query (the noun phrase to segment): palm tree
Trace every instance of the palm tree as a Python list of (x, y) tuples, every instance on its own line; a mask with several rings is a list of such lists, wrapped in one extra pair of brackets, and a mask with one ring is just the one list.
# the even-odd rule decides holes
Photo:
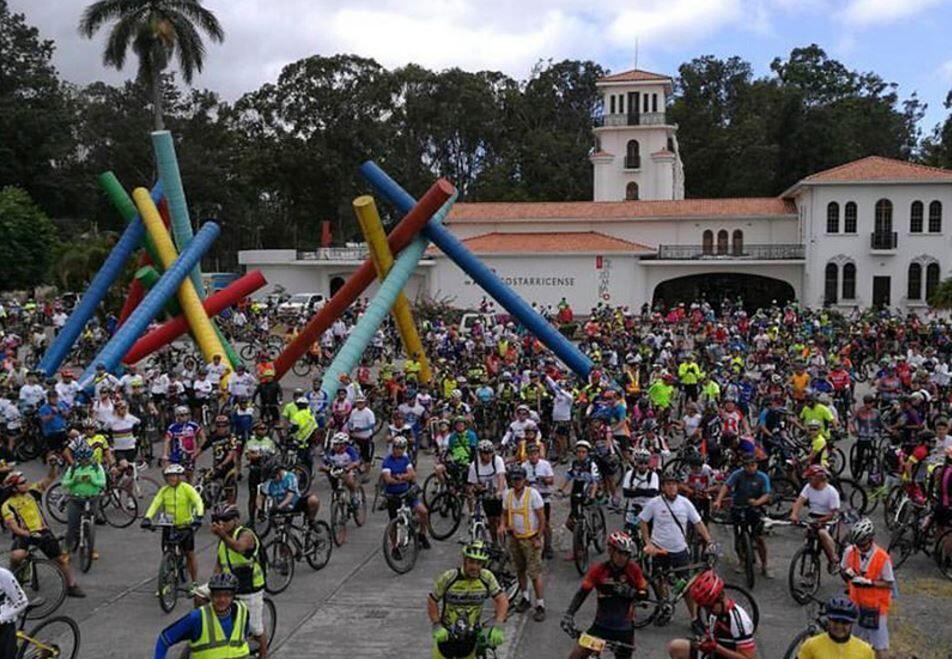
[(163, 88), (161, 74), (176, 54), (185, 83), (191, 84), (195, 72), (201, 72), (206, 51), (199, 29), (214, 41), (220, 43), (224, 40), (224, 32), (216, 16), (202, 5), (202, 0), (98, 0), (86, 8), (80, 20), (79, 32), (89, 39), (106, 23), (114, 21), (103, 54), (104, 65), (122, 69), (130, 46), (139, 59), (138, 79), (149, 87), (152, 93), (155, 130), (163, 130), (162, 108)]

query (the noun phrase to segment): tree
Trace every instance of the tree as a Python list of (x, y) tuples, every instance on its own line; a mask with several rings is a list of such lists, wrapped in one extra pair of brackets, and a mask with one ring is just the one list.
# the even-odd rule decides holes
[(224, 32), (215, 14), (203, 7), (201, 0), (98, 0), (85, 9), (79, 24), (80, 33), (89, 38), (108, 22), (115, 21), (110, 31), (103, 55), (103, 64), (121, 70), (130, 46), (139, 59), (137, 77), (151, 89), (155, 130), (163, 130), (163, 82), (161, 74), (168, 66), (173, 56), (177, 56), (179, 68), (186, 83), (191, 84), (194, 74), (202, 70), (206, 53), (205, 46), (199, 31), (203, 32), (213, 41), (220, 43), (224, 40)]
[(934, 308), (944, 310), (952, 309), (952, 278), (947, 278), (938, 285), (928, 300), (929, 305)]
[(32, 287), (44, 281), (48, 273), (56, 243), (56, 232), (53, 223), (39, 208), (25, 191), (10, 186), (0, 189), (0, 279), (5, 289), (19, 289)]
[[(952, 168), (952, 114), (943, 122), (935, 126), (931, 135), (923, 140), (922, 147), (922, 159), (925, 164), (938, 167)], [(945, 99), (944, 106), (947, 110), (952, 110), (952, 91), (950, 91)]]

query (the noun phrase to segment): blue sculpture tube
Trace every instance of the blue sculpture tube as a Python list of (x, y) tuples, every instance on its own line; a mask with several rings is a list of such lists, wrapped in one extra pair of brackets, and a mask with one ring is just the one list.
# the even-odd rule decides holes
[[(336, 395), (340, 373), (348, 373), (358, 365), (362, 354), (366, 351), (375, 333), (391, 311), (394, 303), (414, 272), (429, 243), (423, 236), (417, 236), (407, 247), (402, 250), (365, 312), (325, 373), (320, 386), (329, 401)], [(455, 193), (429, 220), (428, 224), (440, 225), (445, 218), (456, 199)], [(408, 212), (416, 202), (411, 199), (410, 207), (404, 213)]]
[(215, 222), (206, 222), (190, 244), (152, 288), (125, 322), (107, 343), (86, 370), (78, 382), (84, 387), (88, 387), (95, 373), (96, 364), (103, 363), (108, 371), (115, 371), (122, 358), (145, 331), (150, 323), (162, 310), (167, 300), (176, 295), (181, 284), (211, 246), (220, 233), (220, 228)]
[[(535, 336), (578, 376), (586, 378), (594, 366), (590, 359), (560, 333), (508, 287), (487, 267), (481, 262), (454, 236), (444, 227), (431, 219), (422, 230), (423, 235), (437, 246), (476, 283), (481, 287)], [(392, 203), (401, 212), (406, 214), (416, 201), (379, 167), (371, 160), (361, 166), (360, 173), (377, 192)]]
[[(92, 318), (98, 306), (104, 298), (113, 282), (120, 276), (125, 265), (142, 243), (146, 232), (140, 217), (136, 216), (127, 227), (71, 313), (67, 321), (45, 353), (38, 367), (47, 377), (52, 376), (66, 359), (72, 347), (88, 321)], [(157, 203), (161, 200), (163, 192), (161, 183), (156, 183), (151, 192), (152, 199)]]

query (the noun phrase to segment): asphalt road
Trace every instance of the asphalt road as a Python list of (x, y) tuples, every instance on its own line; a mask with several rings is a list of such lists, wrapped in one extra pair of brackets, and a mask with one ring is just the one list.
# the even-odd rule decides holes
[[(318, 573), (299, 562), (291, 587), (275, 598), (278, 612), (277, 636), (273, 648), (275, 657), (427, 657), (430, 651), (430, 625), (425, 613), (426, 597), (437, 574), (458, 563), (459, 545), (453, 538), (422, 553), (412, 573), (401, 576), (389, 570), (380, 548), (387, 513), (377, 511), (360, 530), (351, 528), (346, 545), (335, 549), (328, 565)], [(96, 543), (102, 556), (79, 581), (89, 597), (68, 600), (59, 611), (75, 618), (82, 628), (82, 657), (151, 657), (156, 634), (191, 607), (182, 599), (172, 615), (161, 612), (154, 594), (160, 551), (158, 535), (144, 532), (136, 525), (122, 530), (99, 526)], [(900, 596), (890, 620), (895, 657), (949, 658), (952, 645), (952, 628), (947, 624), (952, 610), (952, 583), (943, 579), (930, 560), (920, 555), (911, 558), (899, 573)], [(573, 564), (565, 559), (568, 535), (557, 531), (558, 556), (546, 564), (548, 619), (536, 624), (528, 614), (512, 614), (505, 628), (507, 642), (499, 652), (500, 657), (566, 657), (573, 643), (559, 628), (559, 621), (580, 580)], [(768, 543), (775, 579), (758, 579), (754, 591), (762, 616), (757, 638), (761, 657), (781, 657), (789, 641), (808, 621), (807, 613), (787, 595), (786, 577), (789, 560), (803, 539), (800, 529), (778, 526), (771, 529)], [(673, 621), (665, 627), (649, 627), (636, 633), (637, 657), (663, 657), (668, 640), (688, 634), (688, 618), (680, 607)], [(210, 574), (214, 560), (215, 537), (204, 527), (197, 536), (202, 581)], [(328, 519), (329, 489), (325, 478), (317, 478), (316, 490), (322, 501), (321, 518)], [(733, 558), (724, 556), (720, 569), (729, 581), (740, 582), (739, 575), (732, 573)], [(587, 624), (595, 608), (592, 596), (577, 616), (579, 624)], [(557, 527), (566, 519), (567, 502), (557, 501), (554, 516)], [(840, 582), (824, 575), (821, 595), (833, 594)], [(728, 547), (728, 528), (715, 526), (712, 533)], [(421, 456), (422, 475), (431, 471), (432, 456)], [(609, 531), (621, 526), (621, 516), (609, 514)], [(25, 468), (31, 478), (41, 474), (40, 466), (34, 463)], [(241, 496), (242, 507), (247, 492), (243, 481)], [(881, 524), (880, 510), (873, 519)], [(880, 543), (888, 541), (881, 531)]]

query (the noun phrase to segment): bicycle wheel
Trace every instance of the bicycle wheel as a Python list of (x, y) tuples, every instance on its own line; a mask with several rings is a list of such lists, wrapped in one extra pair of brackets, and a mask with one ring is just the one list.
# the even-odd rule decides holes
[(358, 486), (357, 493), (358, 502), (356, 508), (353, 509), (353, 516), (356, 526), (361, 527), (366, 523), (367, 517), (367, 501), (365, 491), (362, 486)]
[[(255, 346), (251, 343), (245, 343), (239, 350), (239, 355), (243, 360), (247, 361), (251, 360), (255, 355)], [(295, 373), (299, 375), (297, 372), (295, 369)], [(295, 364), (300, 363), (301, 360)]]
[(81, 535), (85, 540), (79, 544), (79, 558), (80, 568), (83, 573), (87, 573), (91, 567), (93, 562), (93, 555), (95, 540), (95, 526), (91, 518), (85, 518), (81, 520)]
[(114, 528), (125, 528), (131, 525), (138, 518), (139, 508), (136, 498), (127, 491), (120, 489), (113, 489), (100, 499), (100, 510), (107, 523)]
[(175, 608), (178, 594), (178, 568), (175, 554), (170, 551), (164, 553), (161, 560), (159, 569), (157, 585), (157, 595), (161, 609), (166, 613), (170, 612)]
[(810, 596), (815, 595), (819, 588), (820, 583), (821, 567), (819, 556), (805, 547), (801, 547), (794, 555), (791, 561), (788, 576), (788, 586), (790, 594), (795, 601), (802, 605), (810, 601)]
[(49, 617), (65, 600), (67, 588), (66, 578), (58, 563), (51, 560), (34, 558), (20, 565), (15, 574), (30, 602), (42, 602), (38, 607), (28, 609), (25, 619), (32, 620)]
[(573, 552), (573, 559), (578, 573), (582, 576), (586, 575), (589, 565), (589, 541), (586, 526), (582, 519), (578, 519), (575, 523), (572, 540)]
[(745, 577), (745, 583), (748, 588), (753, 588), (755, 583), (755, 563), (753, 545), (750, 535), (746, 532), (739, 531), (735, 531), (735, 550), (742, 564)]
[(252, 529), (259, 539), (266, 537), (271, 529), (271, 521), (270, 516), (261, 510), (257, 510), (252, 521)]
[(952, 530), (948, 530), (938, 538), (934, 547), (933, 554), (934, 559), (940, 571), (947, 579), (952, 580)]
[(860, 479), (866, 470), (867, 455), (870, 451), (869, 449), (863, 450), (862, 460), (860, 456), (860, 445), (857, 441), (850, 448), (848, 460), (851, 474), (853, 478)]
[(270, 594), (277, 594), (283, 592), (290, 584), (293, 578), (295, 563), (294, 551), (288, 543), (278, 537), (268, 542), (263, 548), (265, 561), (267, 565), (265, 577), (265, 590)]
[(645, 608), (647, 611), (645, 615), (635, 614), (633, 622), (633, 626), (637, 629), (645, 627), (652, 623), (657, 617), (661, 609), (664, 599), (657, 580), (651, 578), (647, 578), (650, 594), (650, 599), (644, 602), (636, 602), (635, 606)]
[[(263, 599), (262, 620), (263, 632), (269, 646), (272, 644), (275, 637), (277, 618), (276, 606), (271, 598), (265, 596)], [(253, 637), (249, 637), (248, 642), (251, 657), (257, 657), (259, 650), (258, 642)]]
[(896, 529), (892, 534), (887, 549), (893, 564), (893, 569), (897, 571), (915, 550), (915, 529), (911, 526), (907, 525)]
[(299, 486), (299, 490), (302, 492), (306, 492), (309, 490), (311, 482), (311, 472), (303, 465), (299, 463), (293, 466), (291, 470), (297, 478)]
[(57, 657), (61, 659), (74, 659), (78, 658), (81, 639), (80, 628), (74, 620), (65, 616), (59, 616), (43, 621), (27, 633), (28, 640), (24, 641), (16, 655), (17, 659), (45, 659), (49, 657)]
[(728, 597), (733, 600), (747, 612), (754, 626), (755, 632), (759, 624), (759, 615), (760, 617), (759, 607), (753, 595), (742, 587), (731, 584), (725, 584), (724, 590)]
[(799, 494), (799, 490), (794, 482), (785, 477), (779, 477), (771, 479), (771, 485), (774, 495), (770, 503), (765, 506), (766, 514), (773, 519), (784, 519), (789, 517), (794, 502)]
[(814, 630), (807, 629), (798, 633), (791, 642), (784, 655), (784, 659), (795, 659), (797, 658), (800, 647), (805, 641), (816, 633)]
[(422, 497), (425, 506), (430, 509), (433, 502), (438, 495), (445, 491), (445, 485), (439, 479), (435, 473), (432, 473), (425, 479), (422, 490)]
[(418, 550), (417, 539), (407, 523), (399, 517), (388, 522), (383, 535), (382, 546), (385, 560), (390, 568), (398, 574), (404, 574), (412, 570), (417, 558)]
[(319, 570), (326, 566), (330, 559), (333, 547), (333, 543), (331, 537), (331, 530), (328, 524), (322, 520), (316, 520), (308, 533), (306, 544), (305, 558), (312, 569)]
[(846, 458), (843, 452), (839, 447), (834, 446), (828, 449), (828, 468), (833, 476), (839, 476), (843, 471), (846, 465)]
[(601, 507), (596, 507), (590, 512), (591, 528), (591, 541), (596, 552), (600, 553), (604, 551), (607, 537), (606, 523), (604, 513)]
[(292, 370), (294, 374), (300, 377), (307, 377), (311, 371), (311, 362), (305, 357), (296, 361), (292, 367)]
[(51, 517), (61, 524), (67, 524), (67, 504), (69, 497), (59, 480), (58, 480), (43, 493), (43, 500), (44, 506)]
[(331, 519), (331, 524), (332, 536), (334, 544), (339, 547), (343, 545), (346, 540), (346, 524), (348, 516), (347, 504), (339, 498), (332, 502)]
[(459, 500), (448, 493), (444, 492), (437, 495), (429, 509), (428, 526), (431, 536), (435, 539), (441, 541), (451, 537), (457, 530), (460, 524), (462, 516), (461, 504)]
[(147, 476), (139, 475), (136, 481), (133, 482), (131, 489), (132, 493), (136, 500), (140, 511), (144, 513), (154, 498), (161, 486), (154, 478)]
[(901, 486), (896, 485), (891, 488), (884, 501), (884, 521), (887, 528), (891, 531), (895, 529), (899, 525), (900, 517), (900, 509), (904, 501), (904, 493)]
[(860, 515), (866, 515), (868, 507), (868, 497), (864, 488), (855, 480), (848, 478), (840, 478), (836, 480), (836, 486), (840, 494), (841, 500), (847, 503), (849, 507)]

